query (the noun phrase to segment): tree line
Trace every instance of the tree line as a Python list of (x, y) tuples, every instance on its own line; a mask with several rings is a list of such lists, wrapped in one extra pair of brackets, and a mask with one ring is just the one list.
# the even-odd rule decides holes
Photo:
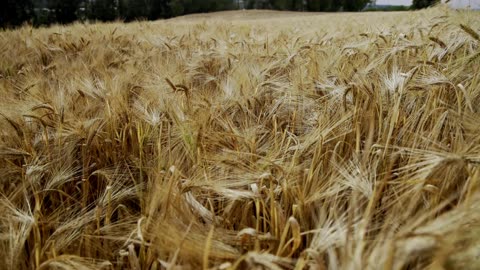
[[(118, 0), (3, 0), (0, 4), (0, 27), (11, 27), (20, 25), (26, 22), (35, 25), (46, 25), (54, 23), (70, 23), (78, 20), (83, 21), (89, 20), (110, 21), (119, 19), (125, 21), (130, 21), (140, 19), (152, 20), (177, 16), (188, 14), (237, 9), (241, 8), (252, 9), (267, 9), (301, 11), (323, 11), (327, 12), (342, 11), (358, 11), (363, 9), (371, 0)], [(413, 8), (423, 8), (439, 0), (413, 0)]]

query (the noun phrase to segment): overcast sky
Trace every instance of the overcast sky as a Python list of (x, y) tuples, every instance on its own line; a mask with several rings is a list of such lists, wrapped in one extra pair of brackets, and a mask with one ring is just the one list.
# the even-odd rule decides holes
[(377, 0), (377, 4), (380, 5), (410, 5), (412, 4), (412, 0)]

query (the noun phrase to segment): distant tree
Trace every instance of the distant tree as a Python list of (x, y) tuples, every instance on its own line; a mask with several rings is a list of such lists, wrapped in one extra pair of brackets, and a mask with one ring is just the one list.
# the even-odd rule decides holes
[(209, 10), (210, 11), (218, 11), (231, 10), (235, 8), (236, 4), (234, 1), (230, 0), (210, 0)]
[(301, 11), (304, 10), (304, 1), (302, 0), (290, 0), (288, 4), (289, 4), (289, 10), (297, 11)]
[(81, 2), (80, 0), (51, 0), (49, 1), (48, 2), (48, 8), (52, 11), (53, 15), (53, 19), (55, 22), (62, 23), (70, 23), (76, 20), (77, 20), (77, 14), (78, 8)]
[(119, 0), (119, 13), (120, 17), (121, 17), (127, 21), (129, 21), (142, 18), (148, 18), (148, 12), (146, 2), (143, 0)]
[(428, 7), (439, 2), (439, 0), (413, 0), (412, 7), (414, 9), (420, 9)]
[(321, 0), (307, 0), (306, 5), (308, 6), (306, 7), (308, 11), (324, 11), (321, 9), (322, 5)]
[(328, 2), (327, 0), (328, 8), (326, 11), (334, 11), (332, 12), (339, 11), (342, 7), (342, 1), (338, 0), (329, 0)]
[(278, 10), (288, 10), (289, 8), (289, 6), (288, 5), (290, 0), (270, 0), (270, 5), (273, 9)]
[(343, 9), (346, 11), (359, 11), (363, 9), (369, 1), (367, 0), (343, 0)]
[[(170, 11), (172, 16), (177, 16), (185, 14), (198, 13), (202, 13), (233, 9), (237, 6), (237, 2), (230, 0), (170, 0), (166, 6), (170, 9), (166, 9), (168, 15)], [(247, 2), (247, 7), (249, 4)]]
[(89, 12), (89, 16), (91, 19), (95, 19), (103, 21), (111, 21), (117, 18), (118, 14), (117, 13), (118, 9), (117, 2), (116, 0), (96, 0), (92, 2), (91, 2), (89, 8), (88, 6)]
[(302, 10), (311, 11), (338, 11), (342, 9), (346, 11), (357, 11), (362, 10), (371, 0), (271, 0), (267, 1), (263, 0), (251, 0), (247, 2), (247, 8), (271, 8), (281, 10), (304, 11)]
[(271, 0), (247, 0), (247, 9), (272, 9), (273, 7), (272, 3), (274, 2)]
[(208, 12), (212, 1), (208, 0), (192, 0), (188, 1), (184, 1), (185, 3), (185, 14), (199, 13)]
[(338, 11), (344, 5), (343, 1), (339, 0), (307, 0), (306, 3), (306, 9), (309, 11)]
[(183, 15), (185, 11), (184, 5), (182, 0), (170, 0), (168, 4), (169, 9), (172, 16), (176, 16)]
[(150, 6), (151, 6), (148, 18), (151, 19), (166, 18), (171, 17), (171, 14), (168, 3), (170, 1), (166, 0), (150, 0)]
[(0, 27), (11, 26), (16, 26), (22, 24), (22, 23), (31, 19), (33, 15), (33, 2), (30, 0), (3, 0), (0, 6)]

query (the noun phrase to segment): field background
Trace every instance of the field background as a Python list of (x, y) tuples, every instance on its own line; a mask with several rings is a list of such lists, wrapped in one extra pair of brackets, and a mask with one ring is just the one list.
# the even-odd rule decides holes
[(480, 262), (480, 106), (480, 14), (475, 11), (455, 11), (441, 6), (420, 11), (396, 13), (346, 13), (326, 14), (262, 11), (241, 11), (187, 16), (164, 21), (98, 24), (77, 24), (36, 29), (26, 26), (0, 33), (0, 269), (425, 269), (478, 269)]

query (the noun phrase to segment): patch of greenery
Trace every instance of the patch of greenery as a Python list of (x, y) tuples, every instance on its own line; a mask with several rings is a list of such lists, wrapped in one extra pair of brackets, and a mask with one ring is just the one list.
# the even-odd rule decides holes
[(369, 7), (363, 10), (366, 11), (370, 12), (375, 11), (406, 11), (410, 10), (410, 6), (407, 6), (402, 5), (398, 6), (383, 6)]

